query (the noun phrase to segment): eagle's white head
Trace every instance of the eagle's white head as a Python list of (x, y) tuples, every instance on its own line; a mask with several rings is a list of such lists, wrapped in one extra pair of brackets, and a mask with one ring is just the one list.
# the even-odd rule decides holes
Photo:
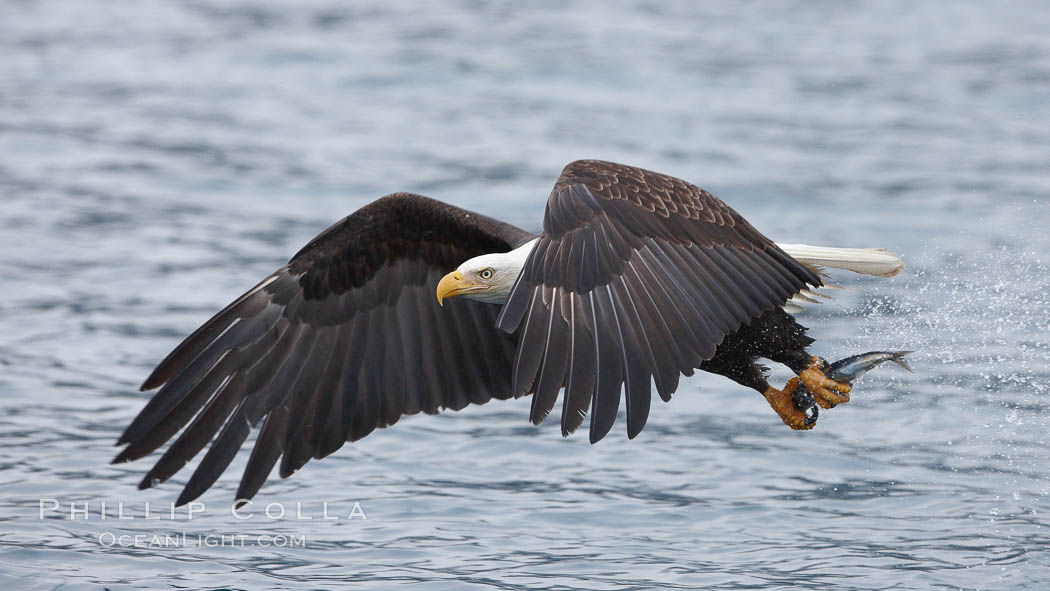
[(444, 276), (438, 284), (436, 293), (438, 302), (442, 304), (444, 299), (461, 295), (471, 299), (488, 303), (502, 304), (506, 302), (517, 278), (524, 266), (526, 260), (537, 240), (533, 240), (514, 250), (504, 253), (494, 253), (477, 256), (464, 262), (454, 271)]

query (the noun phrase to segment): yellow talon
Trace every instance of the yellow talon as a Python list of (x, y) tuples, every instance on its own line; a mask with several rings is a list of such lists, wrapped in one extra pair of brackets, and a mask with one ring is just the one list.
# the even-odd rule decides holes
[(794, 394), (799, 384), (799, 378), (791, 378), (780, 391), (770, 386), (763, 394), (770, 405), (786, 425), (795, 430), (808, 430), (813, 428), (816, 423), (816, 416), (811, 417), (804, 411), (797, 409), (794, 403)]
[(838, 382), (827, 377), (823, 374), (824, 360), (814, 356), (807, 367), (798, 374), (799, 379), (821, 408), (830, 408), (850, 401), (851, 385)]

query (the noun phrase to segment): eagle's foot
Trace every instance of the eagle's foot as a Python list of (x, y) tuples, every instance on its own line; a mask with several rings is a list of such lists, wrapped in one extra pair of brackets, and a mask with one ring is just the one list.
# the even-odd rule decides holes
[(808, 430), (813, 428), (819, 415), (819, 410), (814, 399), (805, 388), (799, 388), (800, 382), (798, 377), (790, 379), (781, 391), (769, 386), (763, 394), (773, 409), (788, 426), (795, 430)]
[(827, 409), (850, 401), (851, 386), (847, 383), (842, 383), (831, 379), (825, 376), (824, 371), (827, 365), (824, 361), (818, 357), (814, 356), (807, 367), (798, 374), (804, 388), (810, 393), (817, 404), (821, 407)]

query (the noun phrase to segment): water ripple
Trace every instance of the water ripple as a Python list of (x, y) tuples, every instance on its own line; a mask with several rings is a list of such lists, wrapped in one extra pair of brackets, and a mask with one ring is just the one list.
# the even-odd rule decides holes
[[(176, 588), (309, 589), (355, 584), (368, 589), (960, 589), (1040, 589), (1050, 575), (1048, 396), (1050, 392), (1049, 132), (1050, 22), (1040, 3), (864, 4), (764, 3), (745, 9), (715, 3), (449, 3), (440, 12), (418, 0), (395, 3), (165, 1), (141, 4), (50, 0), (0, 3), (0, 272), (5, 295), (0, 304), (0, 588), (121, 589), (165, 583)], [(910, 263), (893, 281), (834, 276), (848, 288), (802, 317), (828, 357), (879, 348), (915, 349), (915, 374), (881, 368), (858, 384), (852, 403), (824, 413), (816, 431), (787, 433), (756, 395), (712, 375), (686, 379), (671, 403), (654, 406), (647, 429), (631, 443), (619, 430), (592, 448), (581, 435), (562, 440), (557, 424), (529, 425), (527, 400), (496, 403), (436, 417), (410, 417), (262, 489), (247, 521), (229, 510), (245, 453), (206, 496), (201, 514), (167, 513), (186, 476), (144, 492), (134, 490), (148, 464), (108, 465), (117, 435), (149, 397), (136, 387), (176, 342), (333, 221), (380, 195), (399, 190), (420, 191), (537, 230), (545, 198), (562, 164), (582, 156), (621, 160), (693, 179), (723, 198), (778, 241), (889, 246)], [(304, 538), (305, 546), (207, 544), (217, 536)], [(141, 536), (144, 543), (106, 544), (107, 536)], [(291, 513), (275, 520), (264, 514), (270, 502)], [(348, 519), (357, 503), (368, 519)]]

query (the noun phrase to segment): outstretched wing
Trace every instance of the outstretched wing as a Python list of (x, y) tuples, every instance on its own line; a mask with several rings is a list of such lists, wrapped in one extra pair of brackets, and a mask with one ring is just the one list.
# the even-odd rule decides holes
[(145, 489), (169, 478), (215, 438), (178, 500), (180, 506), (204, 493), (226, 468), (255, 425), (263, 423), (237, 493), (238, 500), (252, 498), (280, 458), (280, 476), (287, 477), (312, 457), (320, 458), (378, 428), (394, 424), (402, 415), (451, 409), (511, 397), (511, 370), (516, 338), (494, 328), (499, 306), (458, 298), (439, 310), (434, 293), (439, 279), (467, 259), (486, 253), (507, 251), (535, 237), (514, 227), (422, 196), (400, 193), (381, 198), (328, 228), (279, 269), (201, 326), (164, 359), (142, 386), (143, 391), (163, 386), (124, 432), (117, 445), (128, 444), (113, 462), (131, 461), (151, 453), (189, 423), (139, 485)]
[(499, 326), (508, 332), (519, 331), (519, 345), (514, 364), (514, 391), (534, 390), (531, 419), (538, 424), (552, 410), (560, 387), (565, 386), (561, 422), (564, 435), (577, 429), (590, 407), (590, 441), (597, 442), (610, 430), (619, 408), (621, 389), (625, 392), (628, 436), (633, 438), (645, 426), (650, 406), (652, 381), (664, 401), (676, 390), (680, 373), (687, 375), (712, 356), (724, 337), (764, 311), (779, 307), (808, 285), (819, 286), (821, 279), (766, 238), (731, 208), (706, 191), (676, 178), (629, 166), (591, 160), (573, 162), (564, 169), (548, 199), (543, 230), (500, 316)]

